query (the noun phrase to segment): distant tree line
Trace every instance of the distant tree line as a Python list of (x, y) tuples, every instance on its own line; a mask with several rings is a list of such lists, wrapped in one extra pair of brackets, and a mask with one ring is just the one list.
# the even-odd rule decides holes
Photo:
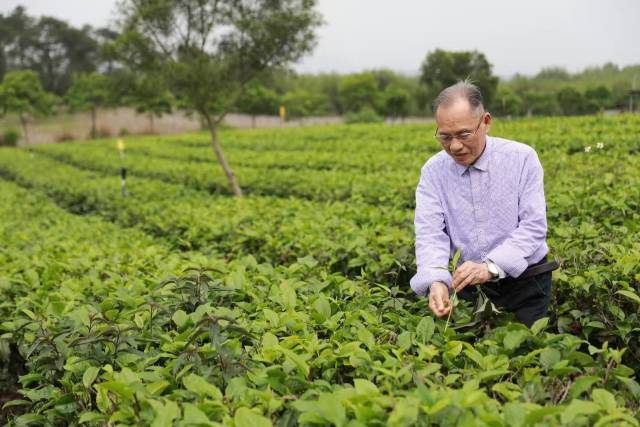
[(91, 136), (96, 137), (96, 112), (98, 108), (105, 107), (131, 106), (140, 112), (148, 114), (152, 123), (154, 117), (170, 111), (173, 101), (169, 92), (150, 78), (118, 63), (118, 55), (114, 48), (119, 33), (108, 28), (95, 29), (90, 26), (75, 28), (63, 21), (52, 17), (30, 18), (23, 7), (18, 6), (7, 16), (0, 15), (0, 106), (0, 115), (15, 113), (20, 119), (23, 129), (23, 134), (28, 141), (27, 119), (31, 116), (44, 116), (66, 109), (71, 112), (89, 111), (92, 119)]
[[(278, 115), (279, 105), (284, 105), (289, 118), (316, 116), (343, 115), (354, 120), (381, 120), (385, 117), (395, 119), (411, 116), (431, 115), (430, 102), (441, 89), (461, 79), (471, 78), (482, 90), (489, 108), (496, 115), (503, 116), (591, 114), (608, 109), (626, 109), (632, 80), (640, 75), (640, 65), (620, 68), (613, 64), (590, 68), (580, 73), (572, 74), (561, 68), (546, 68), (533, 77), (517, 75), (513, 79), (500, 81), (492, 72), (492, 66), (484, 55), (478, 51), (450, 52), (438, 49), (427, 54), (417, 76), (409, 76), (382, 69), (344, 75), (334, 73), (298, 74), (285, 67), (274, 67), (268, 72), (258, 73), (240, 89), (226, 110), (253, 115)], [(123, 51), (135, 44), (135, 40), (122, 38), (119, 30), (86, 26), (76, 28), (61, 20), (51, 17), (34, 18), (28, 15), (23, 7), (18, 7), (5, 16), (0, 13), (0, 78), (8, 77), (6, 86), (29, 80), (32, 87), (39, 87), (50, 96), (46, 98), (33, 98), (31, 106), (17, 106), (5, 89), (0, 112), (13, 112), (19, 115), (25, 127), (27, 115), (47, 114), (62, 106), (74, 111), (90, 111), (92, 119), (92, 135), (96, 136), (95, 115), (98, 107), (130, 106), (148, 115), (151, 129), (154, 118), (184, 106), (161, 76), (143, 72), (124, 58)], [(34, 76), (17, 77), (10, 72), (25, 70), (33, 72), (39, 81), (39, 85), (33, 80)]]
[(632, 88), (635, 80), (640, 85), (640, 65), (629, 66), (621, 68), (614, 64), (608, 63), (599, 67), (590, 67), (581, 72), (571, 74), (562, 68), (554, 67), (544, 69), (533, 77), (517, 75), (511, 80), (500, 83), (492, 105), (493, 110), (500, 115), (520, 116), (525, 115), (568, 115), (591, 114), (610, 109), (626, 110), (628, 108), (629, 92)]
[[(417, 76), (408, 76), (384, 69), (348, 74), (325, 73), (316, 75), (295, 73), (289, 66), (313, 50), (316, 42), (315, 30), (323, 20), (315, 10), (317, 0), (256, 0), (250, 3), (231, 0), (121, 0), (118, 4), (121, 19), (111, 28), (74, 27), (54, 17), (30, 17), (22, 6), (0, 17), (0, 116), (15, 114), (19, 119), (24, 139), (28, 142), (28, 124), (30, 117), (54, 114), (61, 111), (89, 111), (91, 119), (91, 136), (97, 136), (96, 117), (98, 108), (129, 106), (148, 116), (151, 130), (155, 119), (176, 109), (198, 116), (202, 124), (210, 133), (213, 150), (234, 194), (242, 195), (241, 187), (225, 157), (219, 140), (218, 129), (227, 113), (236, 112), (256, 115), (277, 115), (283, 105), (289, 118), (342, 115), (347, 122), (368, 122), (431, 114), (430, 103), (439, 91), (459, 80), (470, 78), (481, 88), (490, 111), (499, 116), (586, 114), (626, 106), (628, 93), (640, 72), (640, 66), (619, 68), (611, 63), (573, 74), (558, 68), (549, 68), (532, 77), (520, 76), (504, 81), (497, 79), (485, 55), (477, 51), (452, 52), (439, 49), (427, 53)], [(8, 140), (6, 131), (0, 142)]]
[[(611, 109), (624, 110), (628, 109), (629, 93), (635, 79), (640, 89), (640, 65), (621, 67), (611, 64), (588, 68), (584, 71), (572, 74), (561, 68), (548, 68), (531, 77), (519, 75), (507, 80), (499, 80), (492, 72), (492, 67), (483, 54), (478, 52), (451, 52), (437, 50), (426, 55), (418, 76), (407, 76), (388, 70), (375, 70), (346, 75), (333, 74), (299, 75), (284, 72), (273, 81), (264, 82), (265, 86), (274, 92), (274, 102), (284, 99), (292, 114), (298, 116), (331, 114), (340, 115), (364, 109), (372, 110), (382, 117), (427, 116), (432, 114), (430, 104), (439, 91), (459, 80), (469, 78), (481, 88), (488, 108), (495, 116), (543, 116), (592, 114)], [(277, 93), (286, 93), (286, 98), (278, 98)]]

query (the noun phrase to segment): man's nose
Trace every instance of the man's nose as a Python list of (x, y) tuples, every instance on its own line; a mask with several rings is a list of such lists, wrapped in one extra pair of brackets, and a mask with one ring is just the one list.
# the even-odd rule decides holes
[(458, 152), (462, 150), (463, 148), (463, 144), (456, 138), (454, 138), (450, 145), (450, 151), (453, 152)]

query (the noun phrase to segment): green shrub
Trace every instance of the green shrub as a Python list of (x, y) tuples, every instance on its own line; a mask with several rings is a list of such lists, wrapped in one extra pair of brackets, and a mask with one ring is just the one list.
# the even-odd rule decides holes
[(109, 128), (102, 126), (104, 127), (100, 127), (97, 132), (96, 135), (97, 138), (107, 138), (112, 136), (111, 130)]
[(19, 132), (13, 129), (9, 129), (9, 130), (4, 131), (2, 135), (0, 137), (0, 146), (9, 146), (13, 147), (17, 146), (18, 140), (20, 139), (20, 135)]
[(56, 142), (65, 142), (72, 141), (76, 139), (73, 134), (70, 133), (66, 131), (64, 131), (64, 132), (56, 137)]
[(365, 107), (357, 112), (347, 113), (344, 117), (345, 123), (349, 124), (362, 123), (381, 123), (384, 119), (379, 115), (370, 107)]

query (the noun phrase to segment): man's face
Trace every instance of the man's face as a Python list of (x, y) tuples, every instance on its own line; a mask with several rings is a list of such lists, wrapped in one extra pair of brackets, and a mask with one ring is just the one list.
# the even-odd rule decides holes
[(436, 135), (446, 152), (453, 158), (456, 163), (466, 166), (473, 164), (482, 153), (485, 147), (486, 141), (486, 136), (490, 126), (491, 120), (491, 115), (487, 112), (479, 115), (471, 110), (469, 103), (464, 99), (457, 99), (448, 105), (439, 107), (436, 114), (436, 122), (438, 127)]

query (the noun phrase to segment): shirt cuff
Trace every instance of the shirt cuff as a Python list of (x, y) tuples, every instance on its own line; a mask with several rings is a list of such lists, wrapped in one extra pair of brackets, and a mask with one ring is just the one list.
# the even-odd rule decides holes
[(503, 243), (490, 252), (486, 258), (491, 260), (510, 277), (517, 278), (525, 271), (528, 266), (526, 259), (518, 254), (518, 250), (510, 245)]
[(450, 292), (452, 288), (451, 286), (452, 278), (450, 272), (444, 269), (428, 268), (421, 270), (419, 269), (417, 273), (411, 278), (410, 285), (413, 291), (420, 296), (426, 296), (429, 292), (430, 286), (435, 282), (442, 282), (446, 284)]

